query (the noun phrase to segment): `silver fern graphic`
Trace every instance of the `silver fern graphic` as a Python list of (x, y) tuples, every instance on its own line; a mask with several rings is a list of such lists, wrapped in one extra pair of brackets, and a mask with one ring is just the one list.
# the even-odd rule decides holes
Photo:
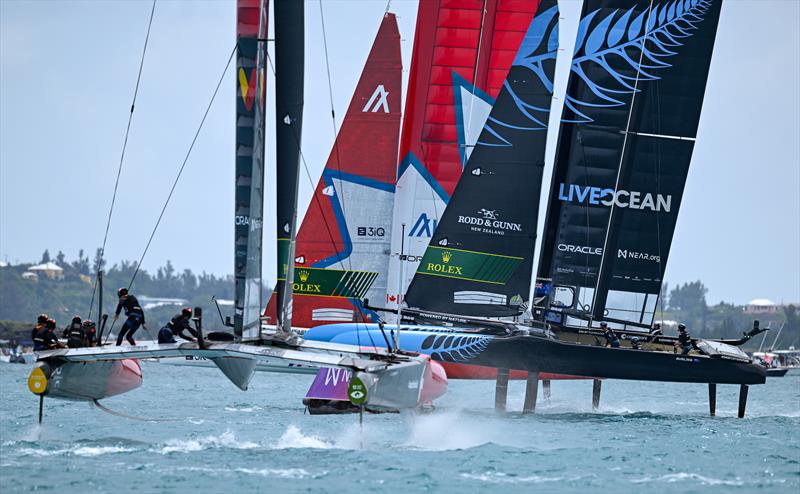
[[(573, 76), (580, 78), (595, 97), (593, 101), (580, 100), (568, 95), (564, 105), (573, 112), (576, 118), (563, 121), (577, 123), (592, 122), (590, 108), (621, 106), (627, 104), (620, 96), (641, 91), (636, 86), (637, 81), (652, 81), (660, 78), (656, 71), (670, 67), (669, 58), (679, 53), (675, 50), (684, 44), (684, 39), (690, 37), (699, 27), (713, 0), (676, 0), (659, 4), (654, 4), (639, 13), (634, 6), (627, 10), (616, 9), (605, 15), (605, 9), (598, 9), (588, 14), (580, 21), (571, 68)], [(598, 68), (609, 76), (600, 81), (593, 80), (589, 73), (596, 74)], [(595, 22), (602, 15), (606, 16)]]

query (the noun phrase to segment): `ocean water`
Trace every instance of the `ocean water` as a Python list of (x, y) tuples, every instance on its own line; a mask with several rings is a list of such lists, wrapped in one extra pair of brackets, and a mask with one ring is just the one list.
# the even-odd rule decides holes
[(245, 492), (453, 492), (458, 494), (489, 492), (602, 492), (671, 493), (800, 492), (800, 374), (771, 379), (764, 385), (751, 387), (746, 419), (736, 419), (738, 386), (718, 386), (717, 417), (708, 417), (706, 385), (604, 381), (600, 410), (591, 410), (591, 381), (554, 381), (549, 402), (540, 396), (536, 415), (520, 415), (525, 385), (514, 381), (509, 391), (509, 413), (498, 415), (493, 410), (493, 382), (451, 381), (449, 392), (432, 413), (365, 415), (361, 426), (357, 415), (317, 416), (305, 415), (301, 400), (313, 377), (257, 373), (248, 392), (239, 391), (215, 369), (178, 367), (144, 362), (145, 384), (131, 393), (103, 401), (111, 410), (161, 421), (143, 422), (111, 415), (85, 403), (46, 400), (44, 425), (36, 425), (38, 399), (25, 388), (29, 365), (0, 364), (0, 492), (163, 492), (168, 493)]

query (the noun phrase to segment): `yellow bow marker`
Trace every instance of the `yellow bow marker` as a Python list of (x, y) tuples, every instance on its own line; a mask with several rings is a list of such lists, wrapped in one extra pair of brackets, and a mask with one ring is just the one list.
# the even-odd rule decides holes
[(46, 390), (48, 382), (47, 378), (44, 373), (40, 367), (37, 367), (32, 370), (27, 382), (29, 390), (33, 393), (38, 395), (42, 395)]

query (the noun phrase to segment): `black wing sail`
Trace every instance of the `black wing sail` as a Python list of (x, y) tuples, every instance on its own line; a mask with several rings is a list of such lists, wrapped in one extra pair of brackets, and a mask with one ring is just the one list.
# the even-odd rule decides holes
[(293, 279), (294, 262), (289, 263), (288, 259), (293, 259), (293, 243), (296, 236), (296, 224), (299, 164), (301, 147), (304, 81), (304, 2), (295, 0), (274, 0), (275, 28), (276, 117), (276, 162), (277, 176), (276, 191), (278, 256), (276, 293), (278, 326), (288, 331), (291, 325), (290, 303), (291, 299), (291, 283), (287, 287), (286, 279)]
[[(658, 295), (691, 157), (718, 19), (721, 0), (679, 0), (660, 2), (617, 0), (586, 0), (583, 7), (570, 74), (557, 151), (545, 229), (539, 275), (545, 283), (536, 285), (560, 306), (571, 307), (590, 316), (645, 323), (645, 315), (654, 312)], [(629, 293), (613, 295), (627, 306), (612, 314), (606, 311), (608, 289)], [(568, 286), (578, 291), (560, 301), (551, 287)]]
[[(666, 50), (677, 54), (662, 57), (663, 62), (672, 65), (657, 71), (642, 63), (647, 77), (640, 77), (627, 131), (616, 189), (630, 191), (630, 197), (617, 199), (612, 207), (593, 307), (595, 317), (607, 316), (618, 319), (643, 321), (644, 315), (653, 314), (660, 290), (695, 143), (722, 0), (678, 2), (673, 13), (672, 4), (654, 5), (650, 15), (658, 18), (644, 44), (644, 53), (652, 53), (655, 59)], [(643, 310), (628, 314), (629, 301), (635, 301)], [(645, 298), (633, 297), (627, 294), (644, 294)], [(641, 191), (640, 196), (634, 197), (634, 191)]]
[(511, 69), (472, 154), (407, 291), (406, 301), (409, 306), (434, 311), (477, 316), (505, 316), (518, 314), (525, 310), (529, 296), (546, 139), (558, 43), (558, 9), (556, 1), (542, 1), (520, 47)]
[(264, 71), (266, 62), (265, 43), (258, 41), (267, 37), (267, 0), (237, 0), (236, 131), (235, 246), (235, 298), (234, 331), (237, 337), (247, 339), (259, 338), (260, 316), (263, 304), (262, 261), (263, 192), (264, 181), (265, 85)]

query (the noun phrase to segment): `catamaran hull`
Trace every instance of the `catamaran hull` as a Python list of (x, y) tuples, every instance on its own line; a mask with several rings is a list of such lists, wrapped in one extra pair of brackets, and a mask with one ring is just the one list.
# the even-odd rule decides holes
[[(257, 362), (255, 369), (258, 372), (286, 373), (295, 374), (305, 374), (312, 375), (317, 373), (320, 368), (315, 366), (291, 363)], [(206, 357), (186, 356), (182, 357), (170, 357), (157, 359), (159, 363), (167, 365), (216, 368), (215, 364)]]
[[(402, 326), (400, 341), (403, 348), (429, 354), (431, 358), (443, 364), (448, 372), (448, 378), (493, 378), (499, 368), (526, 372), (539, 372), (540, 379), (564, 378), (571, 376), (637, 380), (731, 384), (758, 384), (766, 381), (763, 367), (743, 361), (721, 357), (710, 357), (703, 355), (680, 355), (669, 352), (658, 352), (578, 344), (537, 336), (494, 336), (462, 332), (458, 330), (432, 326)], [(376, 325), (358, 325), (339, 324), (314, 327), (305, 334), (305, 338), (338, 343), (349, 343), (355, 338), (378, 341), (382, 334)], [(466, 369), (468, 373), (450, 374), (451, 369)], [(487, 372), (485, 368), (492, 368), (493, 373)]]
[(49, 397), (78, 401), (87, 401), (98, 400), (125, 393), (139, 387), (142, 383), (142, 372), (139, 363), (132, 358), (122, 360), (105, 360), (90, 362), (80, 362), (54, 361), (37, 363), (34, 372), (39, 368), (46, 379), (43, 393), (37, 393)]
[[(239, 389), (246, 390), (258, 362), (287, 367), (292, 364), (349, 369), (363, 382), (367, 398), (364, 404), (373, 408), (404, 409), (416, 407), (419, 401), (421, 386), (430, 361), (428, 356), (412, 354), (390, 355), (384, 350), (374, 349), (365, 353), (362, 348), (330, 343), (310, 342), (294, 337), (285, 341), (279, 340), (270, 345), (257, 345), (233, 343), (207, 343), (202, 349), (195, 343), (181, 343), (163, 344), (151, 343), (132, 346), (61, 349), (41, 353), (38, 360), (44, 369), (34, 369), (29, 380), (29, 388), (36, 394), (42, 394), (43, 385), (51, 386), (46, 371), (67, 365), (64, 369), (97, 369), (96, 376), (92, 378), (88, 370), (80, 374), (88, 383), (76, 378), (68, 380), (76, 387), (60, 385), (57, 389), (65, 389), (64, 393), (50, 392), (50, 396), (71, 399), (98, 399), (126, 391), (101, 386), (113, 377), (116, 368), (113, 363), (130, 359), (184, 357), (201, 357), (211, 360)], [(140, 370), (138, 380), (135, 387), (142, 383)], [(60, 375), (67, 371), (62, 371), (50, 375)], [(100, 362), (99, 368), (91, 366)]]
[(767, 378), (765, 368), (752, 363), (720, 357), (711, 357), (703, 355), (688, 355), (576, 344), (535, 336), (494, 337), (482, 352), (473, 359), (476, 364), (502, 368), (578, 375), (596, 378), (674, 382), (732, 384), (763, 384)]

